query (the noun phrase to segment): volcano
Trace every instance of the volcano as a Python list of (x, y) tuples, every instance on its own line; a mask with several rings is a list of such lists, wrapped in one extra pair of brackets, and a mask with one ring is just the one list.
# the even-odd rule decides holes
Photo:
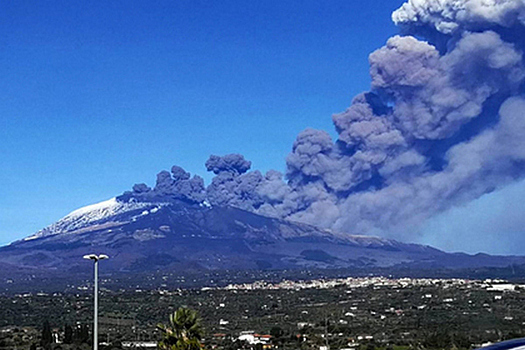
[(320, 229), (310, 225), (263, 216), (234, 207), (224, 206), (212, 206), (205, 202), (198, 203), (186, 200), (160, 196), (144, 200), (128, 194), (76, 210), (55, 223), (24, 239), (0, 248), (0, 264), (10, 271), (17, 268), (32, 272), (59, 271), (70, 274), (87, 267), (81, 256), (91, 253), (104, 253), (112, 258), (104, 263), (104, 270), (116, 273), (146, 273), (160, 270), (176, 272), (192, 271), (231, 270), (358, 269), (407, 267), (432, 269), (439, 268), (454, 269), (484, 267), (501, 267), (524, 264), (525, 257), (501, 257), (478, 254), (447, 253), (431, 247), (375, 237), (344, 234)]

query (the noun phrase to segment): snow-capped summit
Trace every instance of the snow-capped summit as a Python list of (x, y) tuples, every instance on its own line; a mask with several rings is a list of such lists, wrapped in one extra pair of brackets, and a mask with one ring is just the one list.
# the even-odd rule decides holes
[(120, 201), (115, 196), (111, 199), (77, 209), (73, 211), (61, 219), (31, 236), (23, 240), (32, 240), (43, 237), (63, 233), (73, 233), (90, 225), (114, 218), (122, 214), (151, 207), (153, 203), (130, 201), (126, 202)]

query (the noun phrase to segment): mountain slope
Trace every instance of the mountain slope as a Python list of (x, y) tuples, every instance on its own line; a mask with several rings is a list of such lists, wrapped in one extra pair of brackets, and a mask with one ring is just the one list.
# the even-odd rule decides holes
[(216, 207), (173, 198), (158, 198), (154, 201), (141, 201), (131, 197), (120, 197), (76, 210), (57, 222), (27, 238), (0, 249), (0, 263), (22, 268), (73, 271), (87, 267), (81, 256), (90, 253), (105, 253), (112, 257), (105, 264), (105, 269), (117, 272), (144, 272), (162, 269), (173, 271), (220, 269), (274, 269), (387, 267), (400, 266), (433, 268), (437, 267), (456, 268), (488, 266), (505, 266), (525, 263), (525, 257), (493, 257), (485, 255), (471, 256), (464, 254), (449, 254), (430, 247), (373, 237), (344, 235), (318, 229), (313, 226), (266, 217), (232, 207)]

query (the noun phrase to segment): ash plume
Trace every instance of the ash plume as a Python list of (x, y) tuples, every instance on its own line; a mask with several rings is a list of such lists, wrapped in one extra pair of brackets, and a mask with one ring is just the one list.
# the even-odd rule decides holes
[(238, 154), (230, 154), (223, 157), (212, 155), (205, 164), (208, 171), (212, 171), (216, 175), (206, 190), (209, 202), (213, 205), (228, 205), (237, 207), (248, 210), (254, 210), (262, 204), (262, 201), (256, 190), (259, 185), (264, 179), (259, 171), (246, 172), (251, 168), (251, 162), (245, 160), (243, 156)]
[(403, 28), (413, 30), (416, 28), (423, 28), (428, 27), (433, 30), (446, 34), (464, 31), (481, 31), (497, 27), (508, 28), (516, 26), (522, 26), (525, 22), (525, 3), (521, 0), (447, 0), (443, 1), (421, 0), (409, 0), (393, 13), (392, 18), (395, 24)]
[(392, 14), (393, 21), (401, 28), (401, 35), (390, 38), (385, 46), (370, 54), (371, 90), (356, 96), (348, 110), (333, 116), (333, 122), (339, 137), (334, 141), (326, 131), (307, 129), (299, 134), (287, 159), (285, 175), (273, 170), (263, 175), (258, 171), (250, 171), (251, 164), (240, 155), (211, 156), (205, 167), (216, 175), (205, 191), (200, 177), (191, 178), (182, 170), (160, 173), (156, 187), (151, 190), (141, 185), (134, 188), (133, 194), (140, 195), (152, 192), (183, 196), (195, 200), (207, 200), (213, 205), (231, 205), (266, 215), (299, 221), (354, 234), (372, 234), (397, 237), (414, 233), (425, 220), (456, 205), (460, 205), (524, 177), (525, 173), (525, 112), (524, 82), (525, 74), (523, 51), (525, 44), (525, 2), (520, 0), (410, 0)]
[(170, 172), (164, 170), (157, 174), (157, 179), (155, 187), (151, 188), (145, 184), (138, 184), (134, 185), (132, 191), (129, 191), (116, 198), (122, 201), (128, 201), (132, 199), (143, 201), (152, 201), (168, 199), (175, 199), (187, 201), (193, 203), (202, 203), (206, 198), (206, 193), (203, 179), (197, 175), (192, 176), (182, 168), (178, 166), (173, 166)]

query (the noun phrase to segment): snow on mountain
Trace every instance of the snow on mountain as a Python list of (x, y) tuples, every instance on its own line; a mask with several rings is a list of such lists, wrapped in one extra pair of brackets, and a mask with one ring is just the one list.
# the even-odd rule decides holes
[[(134, 200), (134, 199), (122, 201), (115, 197), (108, 200), (83, 207), (73, 211), (58, 221), (44, 228), (33, 235), (26, 238), (22, 241), (29, 241), (40, 238), (65, 233), (80, 233), (84, 229), (90, 226), (99, 225), (107, 223), (118, 224), (137, 220), (141, 216), (155, 213), (161, 208), (165, 206), (169, 206), (170, 202), (146, 202)], [(312, 231), (308, 225), (298, 223), (294, 223), (295, 226), (281, 225), (281, 232), (283, 236), (289, 238), (313, 235), (319, 235), (325, 237), (331, 237), (357, 246), (370, 247), (394, 247), (400, 244), (399, 242), (383, 238), (368, 236), (350, 235), (330, 230), (316, 230)], [(212, 206), (200, 205), (209, 210)], [(303, 228), (305, 232), (296, 228)]]
[[(157, 210), (163, 203), (154, 204), (150, 203), (130, 201), (131, 202), (124, 202), (118, 201), (115, 197), (108, 200), (80, 208), (70, 213), (63, 218), (47, 227), (39, 231), (33, 235), (24, 239), (26, 241), (61, 233), (71, 232), (103, 220), (112, 218), (117, 215), (126, 213), (131, 211), (149, 208), (153, 206), (153, 210)], [(141, 215), (144, 215), (144, 210)]]

